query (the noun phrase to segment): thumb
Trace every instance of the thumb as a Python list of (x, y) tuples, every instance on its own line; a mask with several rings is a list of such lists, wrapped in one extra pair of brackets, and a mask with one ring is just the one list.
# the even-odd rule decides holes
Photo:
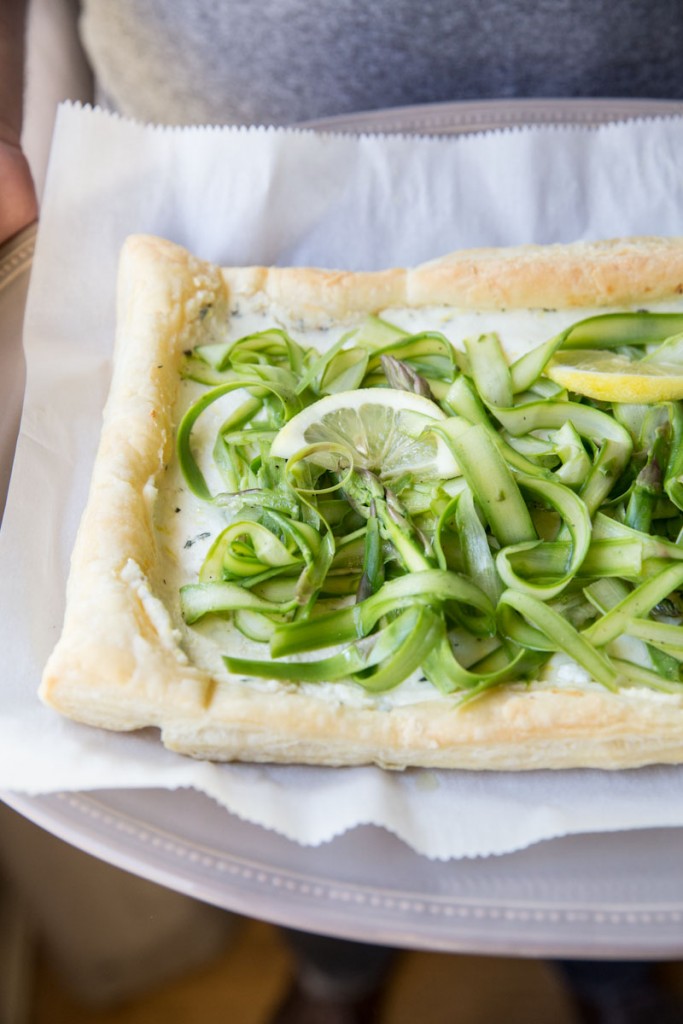
[(0, 140), (0, 245), (34, 221), (38, 214), (38, 204), (33, 181), (28, 163), (21, 149), (15, 145)]

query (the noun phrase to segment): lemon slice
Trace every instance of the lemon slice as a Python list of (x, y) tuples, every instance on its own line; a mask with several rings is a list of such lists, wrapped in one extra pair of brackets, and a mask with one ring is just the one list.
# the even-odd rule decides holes
[(274, 457), (289, 458), (307, 446), (322, 443), (340, 445), (351, 453), (355, 467), (371, 470), (383, 479), (394, 478), (404, 473), (411, 473), (422, 478), (449, 478), (459, 473), (455, 459), (444, 440), (425, 430), (432, 422), (446, 420), (446, 416), (434, 402), (415, 393), (387, 388), (369, 388), (328, 395), (302, 410), (283, 426), (273, 441), (270, 454)]
[(642, 360), (631, 360), (624, 356), (610, 352), (587, 350), (560, 352), (550, 363), (544, 372), (557, 384), (586, 397), (605, 401), (644, 404), (683, 398), (683, 366), (680, 364)]

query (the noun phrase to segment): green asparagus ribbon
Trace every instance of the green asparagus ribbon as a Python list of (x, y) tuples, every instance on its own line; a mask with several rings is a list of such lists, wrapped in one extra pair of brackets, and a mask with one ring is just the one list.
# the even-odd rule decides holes
[[(666, 401), (648, 407), (598, 403), (564, 391), (543, 375), (547, 363), (562, 349), (613, 349), (639, 359), (683, 364), (683, 314), (637, 312), (590, 317), (572, 325), (509, 365), (497, 334), (450, 339), (436, 330), (413, 334), (374, 316), (321, 352), (274, 328), (227, 343), (198, 346), (186, 357), (185, 376), (203, 390), (181, 419), (176, 437), (179, 463), (191, 493), (222, 511), (226, 524), (215, 535), (197, 578), (181, 588), (181, 609), (187, 625), (199, 629), (211, 618), (213, 638), (226, 620), (256, 645), (253, 656), (223, 656), (231, 673), (300, 683), (351, 683), (375, 694), (390, 690), (417, 673), (422, 683), (464, 702), (506, 683), (535, 678), (556, 654), (573, 659), (590, 678), (611, 690), (636, 686), (683, 694), (683, 405)], [(408, 473), (387, 488), (375, 474), (355, 469), (343, 446), (317, 443), (284, 462), (269, 456), (271, 439), (288, 419), (323, 395), (379, 386), (412, 391), (436, 401), (447, 416), (428, 427), (450, 447), (458, 468), (452, 480), (426, 481)], [(203, 418), (213, 406), (211, 431)]]

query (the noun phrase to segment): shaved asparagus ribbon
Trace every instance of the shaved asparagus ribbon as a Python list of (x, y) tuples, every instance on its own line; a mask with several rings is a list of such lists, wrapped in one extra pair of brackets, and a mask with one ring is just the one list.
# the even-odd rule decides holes
[[(683, 694), (683, 406), (678, 401), (646, 406), (596, 403), (563, 391), (544, 375), (545, 364), (563, 348), (615, 349), (631, 358), (683, 363), (683, 314), (638, 312), (598, 315), (576, 323), (508, 366), (497, 334), (451, 341), (439, 332), (408, 333), (376, 316), (323, 352), (304, 347), (278, 327), (230, 343), (197, 346), (187, 357), (183, 374), (208, 388), (187, 410), (177, 432), (178, 460), (190, 491), (224, 511), (226, 525), (213, 540), (197, 580), (181, 587), (181, 608), (187, 624), (200, 628), (205, 618), (230, 620), (249, 640), (267, 645), (268, 658), (223, 656), (231, 673), (295, 683), (347, 682), (379, 695), (415, 674), (442, 693), (467, 701), (497, 686), (542, 677), (545, 664), (557, 653), (574, 660), (591, 680), (611, 690), (639, 686)], [(435, 401), (447, 416), (429, 428), (452, 450), (459, 472), (450, 479), (424, 481), (410, 474), (385, 487), (380, 476), (355, 466), (353, 448), (339, 439), (308, 446), (286, 461), (269, 457), (271, 440), (288, 419), (323, 396), (376, 386), (414, 391)], [(205, 452), (196, 452), (197, 423), (210, 405), (237, 394)], [(212, 491), (206, 476), (223, 484)]]

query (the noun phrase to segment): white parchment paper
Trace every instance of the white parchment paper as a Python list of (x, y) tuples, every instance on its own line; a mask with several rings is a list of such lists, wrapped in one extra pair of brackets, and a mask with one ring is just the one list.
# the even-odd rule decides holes
[(48, 175), (25, 326), (28, 384), (16, 462), (0, 542), (0, 642), (2, 650), (0, 737), (0, 788), (30, 793), (124, 787), (196, 787), (238, 815), (306, 844), (318, 844), (358, 824), (372, 822), (394, 831), (421, 854), (441, 858), (504, 853), (546, 838), (579, 832), (683, 825), (683, 769), (657, 768), (611, 774), (594, 771), (520, 774), (413, 771), (389, 774), (373, 768), (341, 770), (197, 763), (164, 750), (154, 730), (131, 735), (109, 734), (67, 721), (41, 706), (35, 694), (42, 668), (61, 626), (69, 554), (85, 498), (110, 374), (118, 251), (129, 232), (149, 232), (167, 237), (220, 264), (307, 264), (359, 269), (412, 264), (460, 247), (594, 239), (631, 234), (683, 234), (683, 121), (674, 118), (591, 128), (537, 128), (441, 139), (361, 137), (266, 129), (176, 129), (143, 127), (98, 111), (66, 105), (59, 112)]

